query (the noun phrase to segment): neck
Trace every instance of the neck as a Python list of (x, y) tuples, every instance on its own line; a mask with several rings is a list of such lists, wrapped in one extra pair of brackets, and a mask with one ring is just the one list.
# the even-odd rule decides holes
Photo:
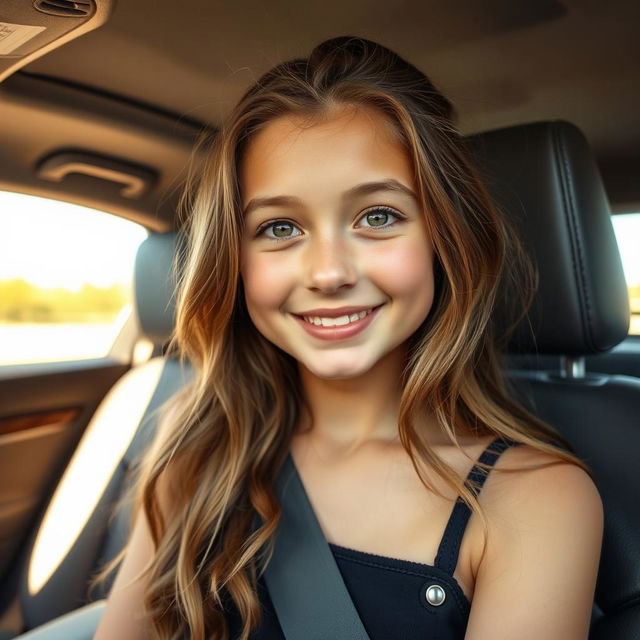
[(317, 443), (336, 452), (351, 453), (368, 444), (384, 445), (398, 442), (398, 416), (402, 391), (401, 384), (402, 369), (404, 365), (404, 350), (398, 349), (389, 354), (363, 375), (354, 378), (338, 379), (321, 379), (300, 364), (299, 369), (302, 388), (310, 413), (305, 413), (302, 426), (306, 435), (310, 437)]

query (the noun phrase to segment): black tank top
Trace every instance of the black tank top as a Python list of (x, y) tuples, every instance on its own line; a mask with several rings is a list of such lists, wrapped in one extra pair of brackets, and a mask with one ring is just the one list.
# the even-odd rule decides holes
[[(329, 544), (355, 607), (371, 640), (463, 640), (471, 606), (454, 576), (462, 539), (472, 511), (459, 497), (453, 508), (437, 552), (434, 565), (430, 565), (377, 555)], [(250, 636), (251, 640), (285, 640), (266, 586), (262, 578), (258, 582), (258, 593), (263, 609), (263, 622)], [(496, 438), (477, 460), (492, 467), (505, 449), (521, 444)], [(483, 469), (475, 464), (466, 478), (466, 486), (477, 496), (490, 470)], [(228, 614), (230, 638), (236, 640), (240, 637), (241, 621), (235, 605), (231, 605)]]

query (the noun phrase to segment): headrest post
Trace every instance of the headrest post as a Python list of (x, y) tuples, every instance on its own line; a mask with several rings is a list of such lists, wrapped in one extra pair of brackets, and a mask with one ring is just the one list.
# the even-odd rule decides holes
[(570, 356), (561, 356), (560, 367), (560, 375), (564, 378), (585, 378), (585, 357), (583, 356), (574, 357)]

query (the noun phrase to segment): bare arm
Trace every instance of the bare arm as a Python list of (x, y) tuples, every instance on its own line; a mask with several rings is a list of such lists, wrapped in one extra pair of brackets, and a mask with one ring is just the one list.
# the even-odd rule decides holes
[(153, 544), (144, 512), (140, 512), (136, 520), (130, 538), (129, 547), (108, 598), (107, 605), (93, 640), (111, 640), (115, 638), (122, 640), (145, 640), (150, 639), (149, 625), (142, 615), (142, 605), (144, 590), (146, 582), (141, 580), (133, 581), (151, 559), (153, 552)]
[(543, 469), (510, 476), (504, 474), (499, 498), (493, 504), (487, 549), (479, 568), (466, 638), (474, 640), (540, 640), (587, 640), (602, 541), (603, 521), (602, 503), (598, 491), (587, 474), (575, 465), (563, 464)]
[[(130, 537), (127, 551), (108, 597), (106, 607), (93, 640), (146, 640), (151, 638), (149, 621), (143, 614), (143, 600), (147, 585), (147, 578), (135, 580), (151, 560), (155, 551), (146, 515), (141, 508), (136, 518)], [(158, 505), (163, 521), (168, 522), (172, 501), (170, 487), (169, 470), (165, 469), (158, 478), (155, 488)], [(159, 423), (157, 436), (153, 446), (158, 446), (172, 424), (170, 415)]]

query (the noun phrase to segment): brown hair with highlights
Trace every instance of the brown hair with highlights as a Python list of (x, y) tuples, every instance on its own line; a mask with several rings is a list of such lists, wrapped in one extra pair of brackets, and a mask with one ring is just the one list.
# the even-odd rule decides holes
[[(244, 150), (254, 134), (284, 113), (323, 119), (337, 106), (353, 105), (377, 110), (385, 116), (412, 160), (434, 248), (436, 296), (429, 315), (410, 340), (398, 423), (399, 437), (426, 489), (437, 491), (424, 472), (432, 468), (481, 518), (487, 532), (485, 516), (476, 498), (456, 472), (435, 454), (420, 427), (425, 411), (433, 416), (454, 445), (461, 434), (504, 437), (552, 455), (557, 462), (545, 464), (572, 463), (589, 471), (559, 434), (514, 401), (503, 371), (502, 354), (514, 326), (524, 317), (536, 291), (536, 272), (510, 224), (496, 208), (465, 151), (464, 142), (454, 126), (452, 107), (422, 72), (389, 49), (360, 37), (331, 38), (315, 47), (308, 58), (280, 63), (256, 82), (233, 109), (206, 148), (206, 161), (192, 175), (185, 190), (183, 229), (186, 240), (176, 256), (175, 269), (178, 274), (176, 327), (168, 350), (195, 368), (195, 379), (164, 404), (157, 438), (140, 466), (134, 513), (145, 510), (155, 546), (155, 556), (143, 574), (147, 583), (145, 605), (155, 638), (227, 639), (229, 635), (224, 608), (230, 597), (243, 619), (242, 640), (259, 624), (261, 616), (256, 590), (261, 563), (269, 558), (280, 511), (273, 487), (299, 420), (304, 401), (295, 360), (271, 344), (254, 327), (246, 310), (239, 271), (243, 224), (238, 176)], [(519, 300), (509, 331), (499, 334), (492, 320), (498, 294)], [(255, 532), (251, 524), (256, 513), (265, 523)], [(167, 496), (167, 505), (158, 504), (159, 483)]]

